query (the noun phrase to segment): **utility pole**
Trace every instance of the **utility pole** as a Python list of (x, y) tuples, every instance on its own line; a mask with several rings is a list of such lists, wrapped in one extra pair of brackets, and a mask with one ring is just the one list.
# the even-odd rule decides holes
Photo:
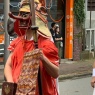
[(9, 55), (9, 51), (7, 49), (10, 42), (9, 40), (9, 36), (7, 31), (7, 27), (8, 15), (10, 7), (9, 4), (10, 0), (4, 0), (4, 40), (5, 38), (4, 43), (4, 47), (5, 45), (4, 50), (4, 66)]

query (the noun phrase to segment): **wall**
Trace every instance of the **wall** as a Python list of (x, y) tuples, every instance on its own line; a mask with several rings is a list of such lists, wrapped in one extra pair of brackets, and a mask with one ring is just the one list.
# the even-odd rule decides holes
[(74, 18), (74, 34), (72, 35), (74, 35), (73, 39), (74, 37), (73, 42), (73, 59), (74, 61), (79, 60), (80, 60), (80, 56), (82, 49), (82, 42), (81, 38), (79, 38), (78, 39), (77, 34), (81, 32), (80, 29), (81, 31), (80, 27), (76, 27), (76, 20)]
[[(90, 12), (88, 11), (86, 11), (86, 19), (85, 24), (85, 28), (90, 28)], [(91, 14), (91, 28), (95, 28), (95, 11), (92, 11)]]

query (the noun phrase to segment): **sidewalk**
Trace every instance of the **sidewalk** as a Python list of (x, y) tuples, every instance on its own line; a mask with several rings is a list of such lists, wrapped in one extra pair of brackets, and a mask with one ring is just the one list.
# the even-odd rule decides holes
[(75, 61), (61, 60), (60, 69), (59, 76), (59, 80), (62, 80), (71, 78), (83, 76), (90, 75), (92, 74), (92, 67), (95, 60), (95, 59), (88, 59), (90, 60), (85, 60)]
[[(60, 66), (58, 67), (60, 67), (59, 76), (59, 80), (66, 79), (74, 77), (82, 76), (87, 75), (91, 75), (92, 71), (92, 66), (95, 60), (95, 59), (86, 60), (76, 61), (71, 61), (64, 59), (62, 59), (61, 62)], [(4, 66), (2, 65), (0, 65), (0, 80), (3, 80), (3, 76), (4, 76), (3, 72)]]

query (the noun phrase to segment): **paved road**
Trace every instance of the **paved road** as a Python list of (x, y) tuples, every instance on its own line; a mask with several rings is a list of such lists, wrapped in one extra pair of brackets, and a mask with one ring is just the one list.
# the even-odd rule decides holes
[(90, 85), (91, 77), (87, 77), (85, 78), (75, 79), (71, 80), (67, 80), (59, 82), (60, 94), (61, 95), (93, 95), (93, 90), (91, 86)]
[[(60, 95), (93, 95), (93, 90), (91, 86), (90, 87), (90, 83), (91, 77), (85, 77), (87, 78), (73, 79), (60, 81), (59, 84)], [(1, 95), (1, 91), (0, 94)]]

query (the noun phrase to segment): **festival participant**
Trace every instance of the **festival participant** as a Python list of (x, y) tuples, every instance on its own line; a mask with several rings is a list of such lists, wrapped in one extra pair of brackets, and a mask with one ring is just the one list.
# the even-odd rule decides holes
[(91, 85), (94, 89), (95, 87), (95, 63), (94, 61), (93, 67), (92, 76)]
[[(15, 18), (14, 29), (18, 36), (15, 40), (12, 41), (8, 48), (8, 49), (11, 52), (7, 60), (4, 70), (4, 74), (6, 78), (7, 82), (17, 83), (18, 85), (20, 79), (22, 79), (21, 83), (22, 81), (23, 83), (23, 77), (21, 78), (21, 74), (24, 67), (23, 66), (24, 55), (25, 53), (33, 51), (34, 55), (39, 54), (39, 56), (37, 56), (37, 61), (38, 59), (40, 60), (39, 65), (39, 70), (38, 74), (37, 81), (32, 79), (32, 77), (29, 77), (27, 73), (26, 79), (27, 77), (30, 83), (26, 85), (24, 83), (24, 86), (20, 85), (20, 87), (17, 87), (17, 89), (20, 88), (22, 89), (23, 87), (23, 91), (26, 91), (27, 87), (29, 87), (28, 85), (32, 84), (31, 81), (31, 80), (36, 81), (36, 88), (35, 93), (31, 94), (34, 89), (31, 88), (33, 87), (28, 88), (29, 92), (17, 92), (16, 95), (58, 95), (58, 93), (56, 85), (56, 78), (58, 77), (59, 73), (59, 63), (58, 50), (54, 44), (51, 40), (51, 34), (47, 26), (46, 25), (46, 21), (43, 15), (39, 16), (39, 13), (36, 13), (36, 25), (40, 28), (37, 30), (38, 44), (38, 49), (35, 49), (35, 44), (34, 40), (35, 38), (33, 35), (33, 30), (31, 30), (31, 23), (30, 9), (29, 4), (28, 2), (24, 2), (24, 0), (23, 0), (24, 4), (23, 2), (22, 5), (20, 9), (19, 16), (15, 16), (11, 15), (9, 16)], [(37, 0), (35, 0), (35, 4), (39, 4), (40, 2)], [(31, 63), (28, 63), (27, 61), (27, 65)], [(33, 69), (32, 66), (31, 68)], [(29, 67), (27, 70), (28, 71)], [(25, 64), (24, 66), (26, 66)], [(30, 71), (29, 73), (31, 73)], [(19, 93), (21, 94), (18, 94)]]

